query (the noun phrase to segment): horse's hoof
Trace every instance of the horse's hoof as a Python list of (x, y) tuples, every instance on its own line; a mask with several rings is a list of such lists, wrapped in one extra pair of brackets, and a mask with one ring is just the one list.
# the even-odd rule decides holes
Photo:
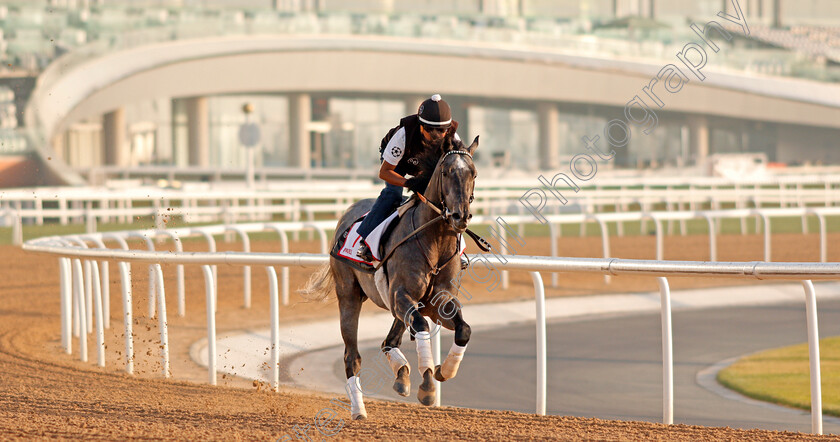
[(398, 393), (401, 396), (406, 397), (410, 395), (410, 386), (403, 383), (398, 380), (394, 382), (393, 387), (394, 391)]
[(402, 366), (398, 371), (397, 376), (393, 385), (393, 389), (401, 396), (406, 397), (410, 395), (410, 385), (409, 368), (406, 366)]
[(359, 414), (357, 415), (353, 415), (352, 418), (354, 420), (363, 420), (367, 418), (366, 414)]
[(440, 368), (441, 370), (441, 365), (437, 365), (435, 368), (434, 373), (434, 377), (437, 381), (442, 382), (446, 381), (447, 379), (441, 373)]
[(430, 406), (434, 404), (435, 400), (435, 391), (430, 392), (424, 391), (421, 388), (418, 392), (418, 398), (419, 402), (425, 406)]
[(424, 381), (419, 387), (417, 396), (420, 403), (426, 406), (430, 406), (434, 404), (436, 396), (435, 386), (433, 379), (432, 370), (427, 370), (423, 375)]

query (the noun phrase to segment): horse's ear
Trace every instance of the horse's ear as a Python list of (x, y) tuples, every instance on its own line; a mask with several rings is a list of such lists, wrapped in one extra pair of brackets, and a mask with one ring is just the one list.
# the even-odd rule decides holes
[(478, 148), (479, 146), (479, 136), (476, 136), (474, 140), (470, 146), (469, 145), (468, 151), (472, 156)]
[(450, 125), (448, 132), (450, 136), (454, 135), (457, 130), (459, 125), (458, 121), (453, 120)]

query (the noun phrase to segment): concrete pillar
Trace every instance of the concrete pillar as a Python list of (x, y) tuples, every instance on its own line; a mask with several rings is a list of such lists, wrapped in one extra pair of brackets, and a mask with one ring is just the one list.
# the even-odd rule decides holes
[[(405, 111), (405, 115), (412, 115), (417, 114), (420, 104), (432, 94), (428, 96), (416, 95), (412, 95), (404, 97)], [(449, 103), (446, 97), (441, 97), (445, 100)]]
[(474, 134), (470, 131), (469, 124), (469, 103), (461, 99), (448, 99), (444, 98), (450, 106), (453, 119), (458, 122), (458, 126), (457, 133), (464, 143), (468, 146), (472, 141), (476, 134)]
[(485, 15), (496, 16), (513, 16), (520, 15), (522, 9), (521, 0), (481, 0), (479, 3), (480, 13)]
[(209, 145), (209, 133), (210, 129), (209, 120), (208, 101), (206, 97), (192, 97), (185, 100), (185, 104), (187, 117), (188, 139), (188, 149), (189, 165), (206, 167), (210, 165)]
[(548, 170), (559, 168), (560, 140), (559, 113), (557, 105), (553, 103), (539, 103), (537, 107), (538, 127), (539, 132), (538, 139), (539, 164), (541, 169)]
[(50, 145), (53, 151), (59, 159), (61, 159), (69, 163), (69, 159), (70, 155), (65, 146), (64, 133), (60, 133), (53, 136), (50, 140)]
[(693, 157), (695, 164), (704, 164), (710, 152), (710, 131), (708, 121), (705, 116), (688, 116), (689, 138), (689, 143), (691, 155)]
[(289, 149), (288, 166), (304, 169), (311, 169), (311, 145), (309, 127), (311, 120), (311, 99), (309, 94), (292, 94), (288, 96), (289, 113), (289, 134), (290, 138)]
[(652, 1), (648, 0), (613, 0), (613, 13), (615, 17), (622, 17), (631, 15), (644, 16), (650, 16), (653, 6)]
[(111, 112), (104, 114), (102, 122), (102, 128), (105, 165), (129, 166), (130, 156), (129, 145), (127, 142), (127, 132), (124, 108), (119, 108)]
[(749, 19), (760, 22), (761, 14), (762, 10), (761, 5), (762, 0), (750, 0), (740, 3), (746, 3), (742, 5), (743, 11), (747, 17)]
[(156, 152), (159, 159), (168, 159), (170, 164), (175, 165), (175, 156), (172, 142), (173, 138), (172, 123), (173, 119), (171, 98), (159, 98), (155, 100), (155, 106), (157, 113), (155, 120), (156, 124), (155, 145)]

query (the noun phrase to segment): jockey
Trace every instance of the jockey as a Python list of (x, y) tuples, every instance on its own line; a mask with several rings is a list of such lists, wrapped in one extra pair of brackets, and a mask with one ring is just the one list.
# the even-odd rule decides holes
[(420, 105), (417, 113), (402, 118), (399, 125), (389, 131), (383, 139), (380, 148), (382, 163), (378, 175), (386, 184), (370, 211), (357, 229), (362, 241), (356, 257), (371, 263), (374, 259), (372, 253), (365, 239), (381, 222), (385, 220), (402, 201), (402, 188), (407, 187), (416, 193), (425, 190), (412, 188), (412, 181), (405, 178), (407, 174), (416, 175), (419, 170), (417, 158), (427, 150), (441, 147), (447, 138), (452, 137), (456, 140), (461, 140), (456, 133), (458, 122), (452, 120), (450, 106), (438, 94), (434, 94)]

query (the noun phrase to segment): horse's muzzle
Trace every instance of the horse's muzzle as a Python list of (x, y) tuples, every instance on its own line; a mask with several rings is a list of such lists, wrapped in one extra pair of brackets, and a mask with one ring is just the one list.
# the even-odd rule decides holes
[(465, 216), (462, 212), (458, 211), (450, 212), (447, 208), (447, 218), (454, 230), (455, 230), (459, 233), (463, 233), (467, 229), (469, 222), (472, 218), (472, 214), (468, 213)]

